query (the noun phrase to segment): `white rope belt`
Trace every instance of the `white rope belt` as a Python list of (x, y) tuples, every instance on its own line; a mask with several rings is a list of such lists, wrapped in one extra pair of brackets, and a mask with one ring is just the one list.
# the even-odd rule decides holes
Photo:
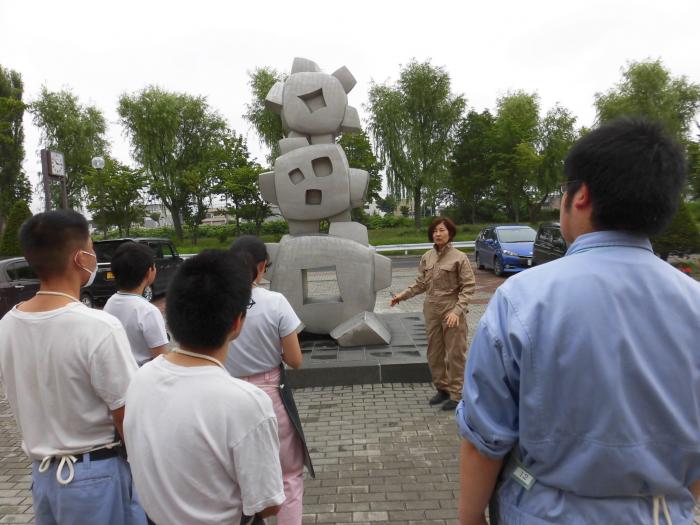
[[(61, 458), (56, 470), (56, 478), (59, 484), (64, 485), (70, 484), (74, 478), (75, 471), (73, 466), (78, 460), (77, 455), (93, 452), (104, 449), (110, 449), (121, 445), (121, 441), (115, 442), (95, 447), (85, 451), (68, 454), (49, 455), (44, 457), (40, 463), (38, 470), (41, 474), (45, 472), (50, 468), (51, 461), (55, 458)], [(68, 470), (68, 476), (65, 478), (62, 477), (63, 470), (66, 466)]]
[(668, 507), (665, 496), (661, 495), (662, 496), (653, 496), (653, 525), (659, 525), (659, 512), (660, 508), (662, 509), (664, 516), (667, 525), (673, 525)]

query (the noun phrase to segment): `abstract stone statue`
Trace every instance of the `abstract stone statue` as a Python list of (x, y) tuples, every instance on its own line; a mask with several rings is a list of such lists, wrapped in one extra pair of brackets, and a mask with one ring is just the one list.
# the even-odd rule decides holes
[[(368, 187), (369, 177), (366, 171), (350, 167), (344, 151), (335, 141), (340, 133), (361, 131), (357, 110), (348, 105), (347, 94), (357, 82), (347, 68), (342, 67), (330, 75), (322, 72), (317, 64), (307, 59), (295, 58), (289, 79), (276, 83), (267, 95), (266, 102), (268, 108), (280, 114), (287, 136), (279, 142), (280, 156), (276, 159), (273, 171), (260, 174), (259, 181), (262, 195), (269, 202), (278, 206), (289, 225), (290, 235), (284, 237), (279, 244), (268, 245), (274, 263), (267, 274), (272, 289), (285, 295), (310, 332), (327, 335), (341, 324), (343, 337), (338, 339), (340, 345), (349, 346), (360, 341), (384, 341), (387, 333), (376, 316), (360, 315), (373, 310), (377, 291), (389, 286), (391, 281), (391, 260), (378, 254), (369, 245), (365, 225), (351, 221), (351, 209), (362, 206)], [(337, 294), (320, 294), (310, 289), (308, 279), (311, 273), (322, 271), (335, 271), (337, 278)], [(319, 234), (320, 222), (323, 218), (330, 222), (329, 234)]]

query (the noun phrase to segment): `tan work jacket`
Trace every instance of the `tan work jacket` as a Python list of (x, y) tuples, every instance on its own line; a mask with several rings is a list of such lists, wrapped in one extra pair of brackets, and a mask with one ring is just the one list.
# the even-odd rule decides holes
[(467, 313), (469, 300), (475, 289), (475, 278), (469, 261), (464, 253), (456, 249), (449, 242), (440, 253), (435, 247), (421, 257), (416, 282), (405, 290), (402, 295), (406, 299), (425, 292), (428, 298), (457, 300), (452, 312), (461, 316)]

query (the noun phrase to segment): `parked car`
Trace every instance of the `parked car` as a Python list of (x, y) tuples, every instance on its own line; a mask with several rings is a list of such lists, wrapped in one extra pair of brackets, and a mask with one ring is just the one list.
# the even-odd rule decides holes
[(0, 317), (4, 316), (12, 307), (21, 302), (31, 299), (39, 289), (39, 279), (23, 257), (9, 257), (0, 259)]
[(518, 272), (528, 268), (532, 265), (532, 251), (536, 233), (534, 229), (528, 226), (520, 225), (511, 225), (507, 226), (492, 226), (482, 229), (475, 242), (475, 260), (479, 269), (490, 268), (494, 270), (495, 275), (499, 276), (507, 272)]
[(559, 223), (549, 223), (540, 225), (533, 247), (533, 265), (540, 265), (563, 256), (566, 252), (568, 248), (567, 244), (562, 235)]
[(124, 242), (131, 241), (148, 245), (154, 252), (157, 275), (153, 284), (144, 290), (143, 296), (150, 301), (157, 295), (165, 293), (172, 277), (179, 266), (183, 261), (170, 240), (159, 238), (121, 238), (121, 239), (94, 241), (93, 244), (98, 263), (98, 272), (92, 285), (81, 290), (81, 302), (90, 307), (103, 303), (117, 291), (113, 272), (111, 270), (111, 260), (118, 247)]

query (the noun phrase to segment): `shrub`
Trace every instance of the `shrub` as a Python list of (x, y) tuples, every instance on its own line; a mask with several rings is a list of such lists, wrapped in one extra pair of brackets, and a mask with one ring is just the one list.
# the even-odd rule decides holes
[(21, 200), (15, 202), (9, 213), (4, 234), (0, 246), (0, 255), (11, 256), (18, 256), (22, 255), (18, 235), (21, 225), (29, 218), (33, 216), (26, 202)]
[(700, 251), (700, 233), (697, 226), (692, 217), (685, 202), (682, 201), (676, 214), (666, 230), (652, 239), (652, 243), (655, 251), (659, 254), (662, 259), (666, 260), (670, 253), (675, 252), (682, 254), (696, 253)]

